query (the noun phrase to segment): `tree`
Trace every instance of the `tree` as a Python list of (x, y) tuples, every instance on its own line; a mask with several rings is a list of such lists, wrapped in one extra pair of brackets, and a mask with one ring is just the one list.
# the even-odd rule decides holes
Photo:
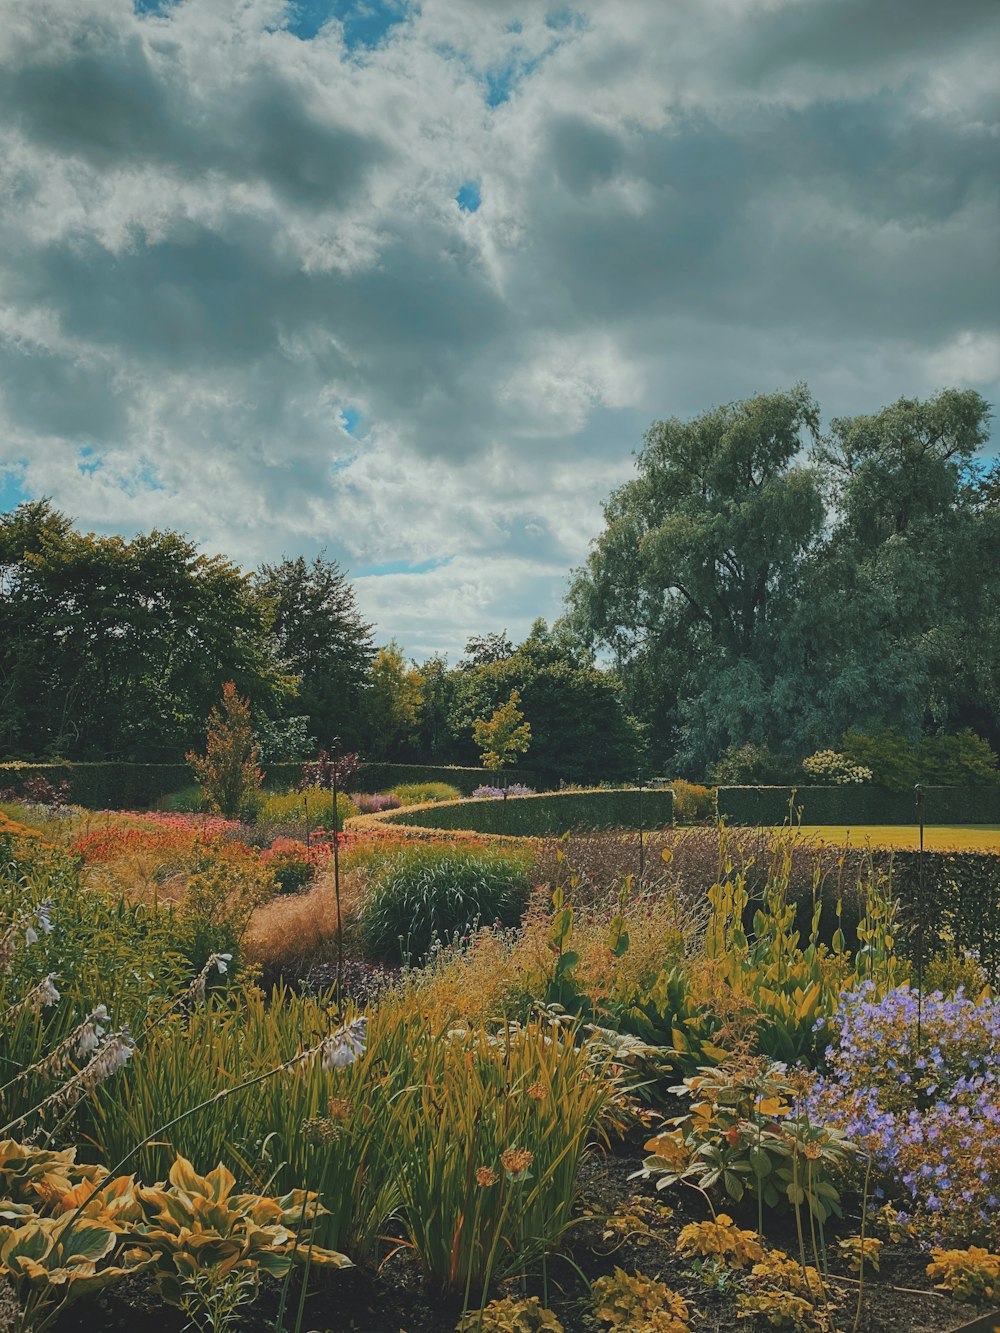
[(240, 697), (233, 682), (224, 683), (221, 707), (214, 706), (208, 718), (205, 755), (188, 752), (186, 756), (210, 805), (228, 818), (252, 811), (259, 798), (264, 776), (260, 766), (260, 751), (253, 737), (249, 700)]
[(474, 741), (482, 748), (481, 758), (484, 766), (493, 771), (499, 772), (514, 762), (517, 756), (526, 753), (531, 744), (531, 727), (520, 710), (520, 696), (517, 690), (512, 690), (506, 702), (495, 710), (489, 718), (476, 719), (472, 728)]
[(526, 640), (506, 657), (455, 673), (457, 685), (451, 716), (457, 760), (475, 762), (475, 752), (467, 739), (473, 722), (501, 706), (515, 688), (532, 723), (532, 768), (551, 780), (588, 781), (615, 780), (634, 775), (639, 738), (637, 728), (623, 707), (621, 683), (614, 674), (600, 669), (564, 623), (559, 622), (550, 629), (544, 620), (536, 620)]
[(826, 437), (819, 436), (816, 405), (801, 386), (702, 414), (693, 420), (654, 423), (637, 461), (638, 476), (614, 493), (605, 509), (606, 525), (570, 592), (570, 617), (583, 642), (607, 646), (615, 655), (626, 686), (626, 702), (648, 723), (655, 748), (699, 775), (723, 754), (763, 753), (767, 746), (792, 758), (837, 745), (845, 730), (895, 727), (912, 741), (928, 728), (969, 726), (994, 739), (1000, 713), (1000, 589), (986, 574), (1000, 543), (998, 465), (986, 466), (975, 455), (987, 436), (989, 407), (975, 392), (946, 391), (925, 402), (904, 399), (874, 414), (834, 420)]
[(378, 650), (371, 668), (368, 699), (369, 750), (373, 757), (383, 759), (395, 756), (412, 744), (416, 731), (418, 715), (423, 696), (423, 680), (415, 666), (407, 667), (402, 651), (394, 640)]
[(302, 557), (286, 558), (276, 565), (262, 565), (254, 577), (255, 591), (268, 612), (280, 655), (299, 680), (294, 709), (306, 717), (306, 730), (323, 744), (336, 734), (350, 747), (360, 743), (365, 727), (365, 699), (369, 671), (374, 655), (371, 624), (364, 620), (357, 606), (354, 590), (336, 563), (318, 555), (310, 564)]
[(205, 556), (180, 534), (155, 532), (129, 540), (78, 533), (67, 518), (41, 503), (21, 506), (0, 520), (0, 751), (20, 757), (62, 755), (73, 758), (173, 761), (196, 741), (205, 719), (225, 680), (232, 680), (264, 716), (279, 713), (295, 686), (278, 662), (265, 611), (252, 594), (247, 577), (223, 556)]
[(782, 699), (774, 692), (776, 648), (789, 607), (796, 602), (801, 558), (820, 542), (824, 522), (823, 479), (818, 469), (801, 462), (801, 451), (818, 436), (818, 408), (802, 384), (788, 392), (764, 395), (708, 411), (688, 422), (673, 418), (652, 424), (637, 460), (637, 477), (614, 492), (605, 507), (605, 527), (570, 591), (570, 617), (583, 642), (610, 647), (625, 682), (627, 703), (650, 724), (655, 763), (662, 764), (673, 748), (698, 772), (731, 743), (763, 742), (784, 722)]

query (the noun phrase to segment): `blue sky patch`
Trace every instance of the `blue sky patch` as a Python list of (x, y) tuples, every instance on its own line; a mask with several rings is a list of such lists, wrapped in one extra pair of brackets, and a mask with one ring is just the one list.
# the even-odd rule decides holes
[(477, 211), (481, 204), (481, 191), (478, 182), (468, 181), (462, 184), (455, 197), (457, 203), (460, 209), (466, 212), (473, 213)]
[(84, 475), (90, 476), (97, 472), (103, 465), (103, 459), (89, 446), (84, 446), (80, 450), (77, 466), (79, 471)]
[(360, 410), (351, 406), (346, 406), (341, 409), (339, 416), (339, 423), (348, 434), (355, 437), (360, 434), (363, 419)]
[(315, 37), (326, 23), (334, 18), (343, 24), (344, 43), (348, 50), (373, 48), (381, 44), (391, 30), (411, 17), (415, 6), (409, 0), (292, 0), (288, 8), (288, 30), (304, 41)]
[(0, 469), (0, 512), (7, 512), (15, 508), (29, 497), (22, 487), (20, 478), (15, 470)]
[(133, 0), (133, 9), (136, 14), (163, 14), (169, 11), (178, 0)]

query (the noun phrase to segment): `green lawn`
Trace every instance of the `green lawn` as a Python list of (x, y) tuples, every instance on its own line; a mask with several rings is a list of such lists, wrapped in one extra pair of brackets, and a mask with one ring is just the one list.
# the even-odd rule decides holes
[[(913, 849), (919, 848), (919, 832), (915, 826), (802, 826), (795, 828), (796, 837), (842, 845)], [(925, 826), (924, 845), (929, 850), (963, 850), (1000, 852), (1000, 825), (968, 825), (964, 826)]]

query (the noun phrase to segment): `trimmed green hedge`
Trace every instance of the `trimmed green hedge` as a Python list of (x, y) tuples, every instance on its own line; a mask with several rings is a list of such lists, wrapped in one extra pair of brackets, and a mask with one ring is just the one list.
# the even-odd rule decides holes
[(69, 785), (69, 802), (91, 809), (123, 809), (147, 807), (172, 792), (193, 785), (192, 771), (187, 764), (139, 764), (119, 762), (66, 762), (45, 764), (0, 763), (0, 789), (12, 788), (19, 793), (23, 791), (24, 783), (34, 777), (41, 777), (54, 786), (66, 781)]
[(1000, 855), (988, 852), (924, 852), (922, 865), (919, 851), (897, 850), (874, 852), (875, 864), (887, 874), (891, 871), (893, 892), (900, 904), (901, 937), (899, 946), (913, 958), (918, 927), (923, 924), (925, 956), (929, 956), (947, 942), (959, 953), (971, 953), (977, 957), (992, 987), (1000, 984)]
[[(866, 785), (820, 786), (797, 787), (719, 787), (717, 795), (718, 816), (730, 825), (779, 826), (791, 820), (807, 825), (912, 825), (918, 823), (913, 790), (901, 792)], [(971, 788), (925, 786), (925, 823), (943, 825), (1000, 824), (1000, 786)]]
[(407, 807), (350, 821), (352, 825), (364, 824), (397, 825), (433, 830), (446, 830), (512, 836), (559, 836), (572, 829), (639, 828), (641, 818), (644, 828), (651, 829), (673, 823), (673, 792), (667, 789), (638, 791), (634, 789), (575, 791), (526, 796), (445, 803)]
[[(26, 780), (39, 775), (55, 786), (67, 780), (70, 789), (69, 802), (91, 809), (136, 809), (150, 806), (167, 795), (195, 785), (193, 773), (188, 764), (149, 764), (112, 761), (33, 763), (0, 763), (0, 789), (12, 788), (20, 793)], [(480, 785), (494, 783), (497, 776), (484, 768), (408, 765), (371, 762), (362, 764), (350, 787), (356, 791), (379, 792), (402, 783), (442, 781), (452, 784), (466, 796)], [(303, 762), (274, 763), (266, 767), (265, 788), (276, 791), (289, 790), (297, 786), (302, 776)], [(521, 770), (509, 770), (506, 775), (508, 782), (536, 785), (535, 775)]]

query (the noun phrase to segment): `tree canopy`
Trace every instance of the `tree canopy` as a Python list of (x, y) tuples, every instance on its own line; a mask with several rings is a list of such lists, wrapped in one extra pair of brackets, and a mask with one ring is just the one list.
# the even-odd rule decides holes
[(652, 424), (637, 459), (637, 476), (613, 493), (605, 507), (605, 526), (571, 588), (568, 615), (583, 644), (610, 649), (624, 682), (626, 705), (648, 725), (654, 751), (701, 773), (730, 746), (768, 743), (802, 752), (836, 742), (849, 727), (897, 726), (914, 736), (924, 728), (977, 723), (986, 730), (997, 728), (1000, 613), (996, 583), (985, 576), (999, 546), (996, 472), (976, 457), (987, 436), (988, 405), (972, 391), (947, 391), (926, 402), (903, 400), (875, 414), (835, 420), (823, 436), (816, 402), (802, 385), (703, 413), (689, 422), (672, 419)]
[(76, 532), (70, 520), (43, 501), (19, 507), (0, 520), (0, 749), (17, 757), (122, 758), (173, 761), (200, 738), (208, 713), (228, 679), (263, 712), (279, 712), (295, 684), (279, 662), (265, 612), (246, 575), (222, 556), (206, 556), (180, 534), (153, 532), (130, 540)]

